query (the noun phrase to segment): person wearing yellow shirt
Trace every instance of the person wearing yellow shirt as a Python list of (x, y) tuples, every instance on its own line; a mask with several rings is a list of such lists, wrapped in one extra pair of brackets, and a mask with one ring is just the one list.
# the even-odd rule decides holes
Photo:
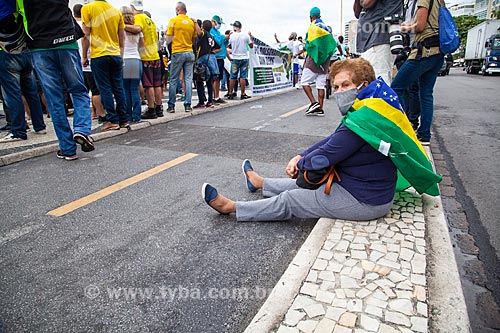
[(137, 34), (143, 32), (144, 47), (139, 50), (143, 66), (142, 77), (142, 84), (145, 90), (148, 108), (141, 116), (144, 119), (152, 119), (164, 116), (163, 112), (162, 97), (163, 92), (162, 89), (161, 64), (158, 49), (159, 49), (157, 28), (150, 16), (143, 11), (143, 0), (132, 0), (130, 4), (135, 15), (134, 20), (134, 25), (126, 25), (125, 29), (129, 32)]
[(125, 95), (123, 85), (123, 58), (124, 36), (124, 21), (121, 12), (110, 4), (103, 0), (97, 0), (93, 2), (85, 5), (81, 9), (82, 22), (83, 22), (82, 28), (88, 38), (82, 41), (83, 55), (82, 62), (84, 66), (88, 65), (87, 52), (89, 45), (88, 41), (90, 40), (90, 47), (91, 67), (96, 83), (101, 94), (101, 100), (106, 112), (106, 122), (101, 129), (102, 131), (115, 130), (129, 127), (128, 117), (125, 111)]
[(175, 10), (177, 15), (169, 21), (166, 33), (166, 40), (167, 44), (171, 44), (172, 51), (170, 69), (170, 81), (168, 107), (167, 112), (171, 113), (175, 113), (175, 108), (177, 84), (181, 70), (184, 72), (185, 96), (184, 104), (185, 112), (191, 112), (193, 69), (195, 58), (193, 51), (193, 46), (196, 36), (201, 36), (202, 32), (195, 20), (186, 16), (187, 12), (186, 5), (182, 2), (177, 2)]

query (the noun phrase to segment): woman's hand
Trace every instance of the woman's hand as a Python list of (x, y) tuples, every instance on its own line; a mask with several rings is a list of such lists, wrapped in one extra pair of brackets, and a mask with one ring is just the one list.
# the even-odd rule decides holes
[(291, 178), (293, 179), (297, 178), (297, 177), (299, 170), (297, 166), (298, 161), (303, 157), (301, 155), (297, 155), (290, 160), (285, 170), (286, 174)]

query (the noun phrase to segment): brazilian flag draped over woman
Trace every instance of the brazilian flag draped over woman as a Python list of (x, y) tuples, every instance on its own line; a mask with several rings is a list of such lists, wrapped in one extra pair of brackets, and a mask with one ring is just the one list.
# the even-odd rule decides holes
[(413, 129), (403, 110), (396, 93), (380, 77), (359, 92), (358, 96), (350, 111), (343, 117), (342, 122), (351, 130), (362, 138), (375, 149), (390, 158), (398, 170), (398, 177), (396, 190), (400, 191), (413, 186), (418, 193), (424, 193), (434, 196), (439, 196), (438, 184), (442, 178), (433, 171), (432, 165), (425, 151), (417, 138)]

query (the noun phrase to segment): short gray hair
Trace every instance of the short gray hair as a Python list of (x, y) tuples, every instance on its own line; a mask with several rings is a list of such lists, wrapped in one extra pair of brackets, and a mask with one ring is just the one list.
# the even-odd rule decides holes
[(177, 1), (176, 8), (177, 8), (184, 12), (187, 12), (186, 4), (183, 2), (179, 1), (178, 3)]

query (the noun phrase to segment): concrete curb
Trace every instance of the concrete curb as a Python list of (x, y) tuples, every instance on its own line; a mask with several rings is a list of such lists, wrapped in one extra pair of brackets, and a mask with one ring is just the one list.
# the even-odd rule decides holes
[[(429, 264), (427, 274), (430, 305), (430, 314), (429, 331), (435, 333), (444, 332), (472, 332), (471, 328), (457, 264), (450, 236), (442, 202), (441, 197), (433, 197), (425, 195), (422, 196), (424, 207), (424, 214), (426, 221), (427, 237), (429, 241), (427, 248), (428, 251), (426, 257)], [(434, 166), (434, 162), (431, 150), (430, 148), (426, 150)]]
[[(226, 104), (222, 104), (217, 107), (208, 109), (196, 110), (189, 113), (183, 112), (179, 112), (172, 114), (166, 113), (165, 117), (143, 121), (140, 123), (131, 125), (131, 131), (143, 129), (152, 126), (201, 114), (214, 111), (232, 106), (235, 106), (266, 98), (267, 97), (275, 96), (289, 92), (294, 91), (296, 88), (289, 88), (268, 95), (254, 96), (250, 99), (233, 101)], [(32, 158), (42, 156), (56, 151), (60, 148), (57, 143), (54, 143), (22, 151), (0, 156), (0, 167), (15, 163)], [(120, 129), (111, 131), (92, 134), (92, 137), (96, 142), (102, 140), (129, 133), (127, 129)]]
[[(423, 211), (426, 223), (426, 234), (429, 241), (426, 247), (426, 258), (428, 262), (427, 276), (430, 308), (429, 319), (429, 331), (434, 333), (463, 332), (471, 332), (470, 324), (457, 265), (448, 231), (446, 218), (440, 197), (433, 197), (423, 194)], [(272, 332), (276, 331), (280, 323), (291, 306), (326, 239), (331, 228), (331, 219), (320, 218), (311, 233), (259, 311), (248, 326), (244, 333), (253, 333)], [(433, 161), (430, 149), (426, 149), (431, 161)]]
[(429, 240), (427, 259), (429, 263), (428, 271), (430, 314), (429, 330), (434, 333), (459, 332), (471, 332), (470, 324), (463, 292), (457, 265), (450, 237), (442, 203), (441, 197), (434, 197), (423, 195), (424, 211), (428, 231), (427, 235)]
[(308, 237), (276, 285), (263, 305), (244, 332), (247, 333), (257, 333), (268, 332), (277, 326), (290, 307), (296, 295), (318, 255), (331, 229), (331, 219), (320, 218)]

